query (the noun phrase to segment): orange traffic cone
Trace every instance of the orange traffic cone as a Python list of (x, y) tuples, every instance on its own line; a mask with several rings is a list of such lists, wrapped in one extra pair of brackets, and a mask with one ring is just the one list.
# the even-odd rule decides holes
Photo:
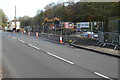
[(90, 38), (90, 34), (88, 34), (88, 38)]
[(22, 36), (24, 34), (22, 31)]
[(15, 29), (13, 32), (15, 33)]
[(38, 32), (36, 32), (36, 37), (38, 37)]
[(28, 33), (28, 36), (30, 36), (30, 30)]
[(63, 43), (62, 39), (62, 35), (60, 35), (60, 43)]

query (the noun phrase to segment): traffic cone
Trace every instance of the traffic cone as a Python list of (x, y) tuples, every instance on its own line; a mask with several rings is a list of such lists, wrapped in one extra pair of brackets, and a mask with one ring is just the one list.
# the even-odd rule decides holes
[(38, 37), (38, 32), (36, 32), (36, 37)]
[(13, 32), (15, 33), (15, 29)]
[(63, 43), (62, 39), (62, 35), (60, 35), (60, 43)]
[(28, 33), (28, 36), (30, 36), (30, 30)]
[(22, 31), (22, 36), (24, 34)]
[(88, 38), (90, 38), (90, 34), (88, 34)]

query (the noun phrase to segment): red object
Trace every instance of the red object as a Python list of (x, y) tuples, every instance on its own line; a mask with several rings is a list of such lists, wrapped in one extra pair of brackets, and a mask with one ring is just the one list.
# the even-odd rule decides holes
[(28, 33), (28, 36), (30, 36), (30, 30)]
[(60, 43), (63, 43), (62, 39), (62, 35), (60, 35)]
[(88, 34), (88, 38), (90, 38), (90, 34)]
[(24, 34), (22, 31), (22, 36)]
[(36, 32), (36, 37), (38, 37), (38, 32)]

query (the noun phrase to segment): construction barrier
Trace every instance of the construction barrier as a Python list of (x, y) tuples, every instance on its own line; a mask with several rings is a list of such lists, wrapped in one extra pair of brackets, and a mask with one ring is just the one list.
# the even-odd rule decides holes
[(36, 32), (36, 37), (38, 37), (38, 32)]

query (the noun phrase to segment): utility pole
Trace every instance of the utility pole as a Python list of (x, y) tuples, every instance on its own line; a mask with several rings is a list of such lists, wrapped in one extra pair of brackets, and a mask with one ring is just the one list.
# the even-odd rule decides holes
[(15, 32), (16, 30), (16, 4), (15, 6)]

